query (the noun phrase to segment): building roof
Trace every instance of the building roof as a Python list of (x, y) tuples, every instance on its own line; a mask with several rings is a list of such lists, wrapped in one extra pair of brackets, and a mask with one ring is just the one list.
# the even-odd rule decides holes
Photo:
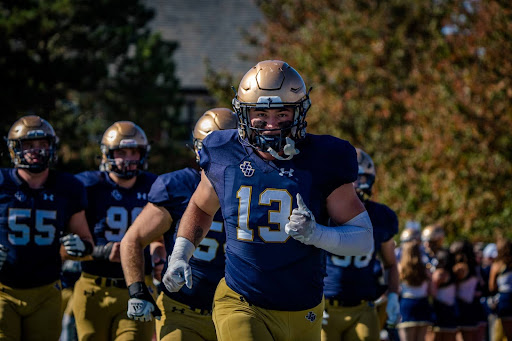
[(151, 26), (160, 32), (165, 40), (176, 41), (179, 45), (174, 54), (174, 58), (177, 68), (177, 76), (180, 81), (182, 89), (205, 89), (206, 62), (207, 58), (216, 70), (225, 70), (232, 74), (241, 76), (251, 67), (255, 64), (256, 60), (242, 60), (241, 55), (249, 55), (254, 50), (243, 37), (243, 30), (254, 31), (256, 24), (262, 20), (263, 16), (253, 0), (147, 0), (147, 4), (157, 12)]

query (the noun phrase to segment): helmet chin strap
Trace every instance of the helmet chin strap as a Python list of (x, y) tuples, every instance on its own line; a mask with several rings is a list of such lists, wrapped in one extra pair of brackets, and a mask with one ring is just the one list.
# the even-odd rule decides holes
[(299, 154), (300, 152), (299, 150), (295, 148), (295, 142), (292, 138), (286, 137), (286, 144), (283, 149), (284, 154), (289, 156), (285, 158), (279, 155), (273, 148), (269, 147), (267, 150), (273, 157), (279, 160), (289, 160), (293, 158), (293, 156)]

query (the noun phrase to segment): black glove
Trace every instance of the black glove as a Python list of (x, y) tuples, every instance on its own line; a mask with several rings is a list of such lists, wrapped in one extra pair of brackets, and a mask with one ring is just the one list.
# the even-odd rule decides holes
[(135, 320), (144, 321), (152, 321), (151, 313), (156, 319), (160, 319), (162, 314), (160, 310), (157, 306), (146, 285), (142, 282), (135, 282), (128, 287), (130, 298), (128, 302), (128, 309), (127, 313), (128, 317)]

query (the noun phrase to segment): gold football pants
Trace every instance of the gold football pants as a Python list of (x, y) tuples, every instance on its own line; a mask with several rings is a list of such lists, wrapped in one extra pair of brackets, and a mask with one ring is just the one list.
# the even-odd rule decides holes
[(157, 304), (162, 312), (162, 317), (160, 321), (156, 320), (157, 339), (163, 341), (202, 341), (206, 340), (211, 341), (217, 340), (214, 326), (212, 318), (211, 311), (200, 310), (198, 309), (193, 310), (188, 306), (174, 300), (170, 298), (162, 292), (158, 298)]
[(217, 288), (214, 299), (213, 319), (216, 329), (218, 340), (223, 341), (238, 341), (242, 340), (247, 341), (309, 341), (320, 340), (324, 302), (310, 309), (299, 311), (281, 311), (264, 309), (250, 304), (238, 294), (227, 286), (223, 278)]
[(84, 341), (138, 341), (151, 340), (154, 333), (154, 322), (143, 322), (132, 320), (127, 317), (127, 310), (129, 295), (127, 288), (120, 288), (108, 283), (105, 278), (92, 275), (83, 272), (80, 278), (75, 285), (73, 295), (73, 313), (75, 317), (77, 331), (79, 340)]
[(17, 289), (6, 286), (0, 283), (0, 340), (5, 341), (16, 341), (20, 340), (29, 341), (37, 341), (58, 340), (61, 332), (61, 294), (60, 281), (55, 282), (44, 286), (27, 289)]
[(358, 305), (353, 307), (345, 307), (341, 306), (335, 302), (330, 302), (326, 299), (326, 310), (329, 316), (327, 324), (322, 326), (322, 341), (344, 340), (345, 341), (357, 341), (361, 340), (370, 341), (375, 341), (379, 340), (380, 331), (379, 320), (376, 310), (372, 302), (365, 301)]

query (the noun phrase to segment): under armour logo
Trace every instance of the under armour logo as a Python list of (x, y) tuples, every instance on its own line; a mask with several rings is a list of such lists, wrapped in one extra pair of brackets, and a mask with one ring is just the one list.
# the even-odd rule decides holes
[(140, 200), (147, 200), (147, 193), (142, 193), (138, 192), (137, 195), (137, 199)]
[(137, 312), (141, 312), (143, 310), (144, 304), (142, 303), (132, 303), (132, 306), (136, 313)]
[(254, 175), (255, 169), (254, 169), (249, 161), (244, 161), (240, 166), (240, 168), (245, 176), (247, 177), (251, 177)]
[(43, 200), (55, 201), (54, 200), (54, 196), (53, 194), (49, 194), (49, 195), (45, 193), (43, 193)]
[(14, 195), (17, 200), (21, 202), (25, 201), (27, 197), (26, 196), (22, 191), (19, 191), (14, 194), (16, 195)]
[(183, 314), (185, 313), (185, 309), (184, 308), (180, 309), (179, 309), (176, 307), (172, 307), (172, 312), (179, 312)]
[(316, 320), (316, 316), (317, 316), (314, 312), (310, 311), (305, 317), (308, 321), (313, 322)]
[(122, 194), (116, 189), (114, 189), (111, 193), (112, 197), (117, 200), (119, 201), (122, 200)]
[(289, 169), (291, 170), (287, 171), (283, 168), (280, 168), (280, 172), (279, 175), (281, 176), (285, 176), (292, 177), (293, 175), (294, 169)]

